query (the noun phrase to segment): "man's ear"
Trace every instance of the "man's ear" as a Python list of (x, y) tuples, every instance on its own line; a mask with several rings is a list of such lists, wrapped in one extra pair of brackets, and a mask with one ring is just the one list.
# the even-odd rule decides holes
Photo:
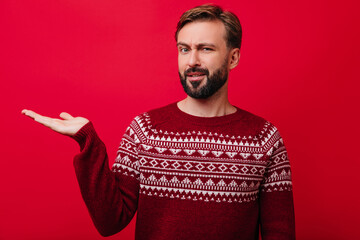
[(229, 69), (231, 70), (237, 66), (239, 62), (240, 56), (240, 50), (239, 48), (235, 48), (231, 50), (229, 54)]

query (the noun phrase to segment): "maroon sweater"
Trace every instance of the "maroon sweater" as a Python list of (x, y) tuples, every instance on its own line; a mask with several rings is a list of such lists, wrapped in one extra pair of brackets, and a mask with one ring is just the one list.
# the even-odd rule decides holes
[(115, 162), (110, 171), (105, 145), (98, 137), (91, 122), (85, 125), (74, 137), (80, 145), (81, 151), (74, 159), (74, 165), (81, 192), (94, 223), (100, 234), (106, 236), (114, 234), (126, 227), (137, 210), (136, 239), (222, 239), (258, 239), (260, 226), (262, 240), (277, 239), (295, 239), (295, 231), (291, 173), (286, 150), (278, 131), (272, 124), (261, 118), (238, 108), (236, 112), (227, 116), (206, 118), (189, 115), (183, 112), (174, 103), (167, 106), (137, 116), (127, 129), (120, 144)]

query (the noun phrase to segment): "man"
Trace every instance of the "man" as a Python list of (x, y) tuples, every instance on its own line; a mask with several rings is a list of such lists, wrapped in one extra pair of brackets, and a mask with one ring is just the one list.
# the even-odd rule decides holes
[(126, 227), (137, 210), (136, 239), (258, 239), (260, 227), (262, 239), (295, 239), (294, 215), (290, 167), (283, 141), (275, 127), (264, 119), (231, 105), (228, 100), (228, 72), (238, 65), (240, 55), (241, 33), (240, 23), (236, 16), (214, 5), (203, 5), (189, 10), (183, 14), (177, 26), (176, 37), (178, 52), (178, 63), (180, 80), (188, 96), (184, 100), (139, 115), (131, 123), (122, 139), (116, 160), (111, 171), (108, 165), (108, 158), (104, 145), (97, 135), (90, 121), (81, 117), (73, 117), (66, 113), (60, 113), (62, 120), (45, 117), (28, 110), (23, 110), (24, 114), (60, 133), (71, 136), (80, 144), (81, 151), (74, 159), (75, 170), (82, 194), (96, 228), (104, 236), (115, 234)]

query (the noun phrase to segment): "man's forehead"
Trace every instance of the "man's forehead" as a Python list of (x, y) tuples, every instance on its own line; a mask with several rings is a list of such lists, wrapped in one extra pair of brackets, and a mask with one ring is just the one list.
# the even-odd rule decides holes
[(209, 21), (203, 21), (197, 20), (199, 21), (192, 22), (185, 25), (179, 32), (178, 36), (177, 43), (194, 44), (203, 44), (205, 43), (217, 45), (225, 43), (226, 39), (226, 30), (224, 25), (221, 21), (217, 20)]

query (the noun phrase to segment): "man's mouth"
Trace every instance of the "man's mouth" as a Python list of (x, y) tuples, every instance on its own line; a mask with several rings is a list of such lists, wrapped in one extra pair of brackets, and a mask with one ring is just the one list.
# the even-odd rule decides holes
[(198, 81), (203, 80), (206, 75), (205, 73), (199, 72), (192, 72), (187, 74), (186, 75), (188, 80), (191, 81)]
[(190, 68), (185, 71), (184, 74), (186, 78), (193, 86), (193, 87), (197, 87), (202, 81), (203, 80), (204, 80), (207, 75), (208, 77), (208, 70), (203, 68), (195, 67), (191, 68)]

